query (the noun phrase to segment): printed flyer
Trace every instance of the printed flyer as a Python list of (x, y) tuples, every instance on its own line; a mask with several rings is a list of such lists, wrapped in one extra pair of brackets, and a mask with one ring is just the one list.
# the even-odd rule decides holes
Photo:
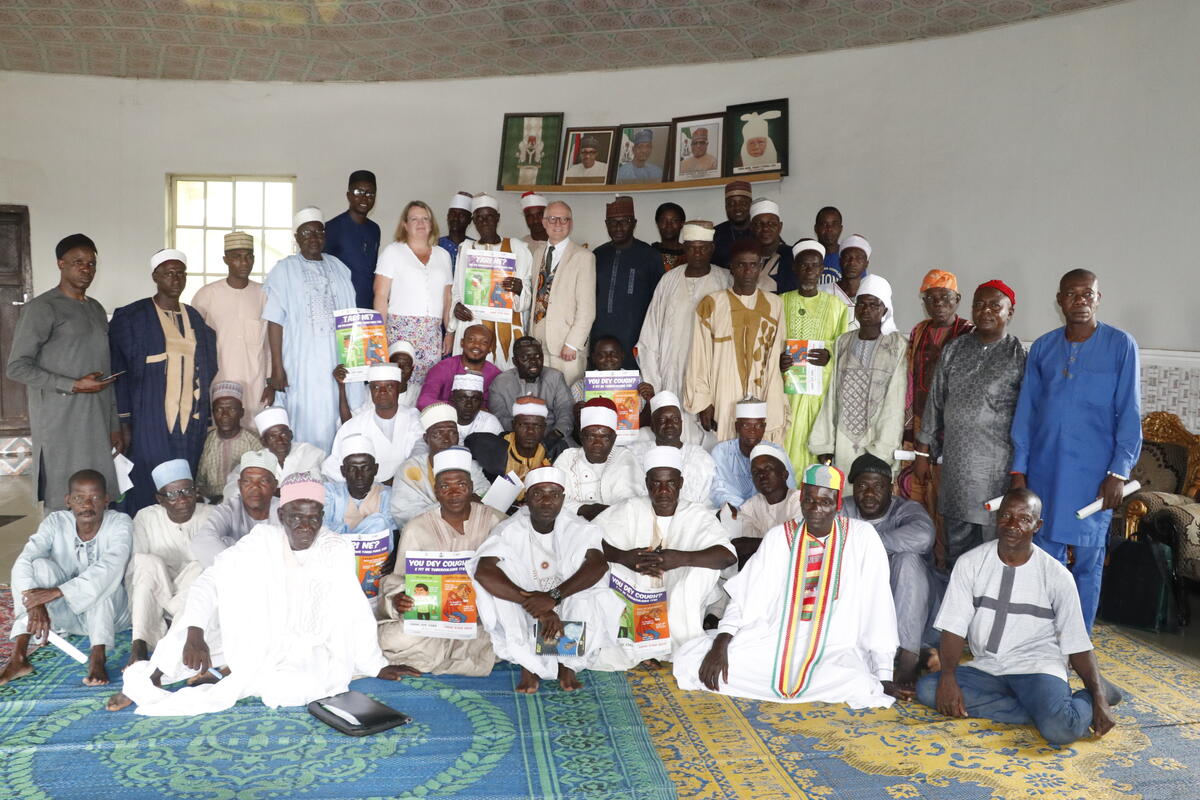
[(618, 633), (618, 641), (626, 648), (632, 647), (635, 653), (642, 659), (669, 654), (671, 646), (669, 636), (667, 594), (665, 589), (643, 591), (614, 573), (610, 573), (610, 586), (614, 592), (625, 604), (625, 610), (621, 616)]
[(389, 528), (377, 532), (341, 534), (352, 542), (354, 548), (358, 579), (367, 597), (375, 597), (378, 593), (379, 583), (382, 576), (382, 569), (390, 554), (392, 543), (392, 532)]
[(585, 373), (584, 384), (585, 401), (600, 397), (612, 400), (616, 406), (618, 417), (617, 443), (629, 441), (636, 438), (639, 428), (639, 418), (641, 399), (637, 389), (641, 382), (640, 373), (636, 370), (622, 370), (600, 371), (589, 370)]
[(338, 362), (347, 368), (347, 381), (366, 381), (368, 366), (387, 363), (388, 340), (383, 316), (378, 312), (370, 309), (348, 308), (335, 311), (335, 333)]
[(824, 367), (816, 366), (807, 361), (808, 350), (825, 348), (825, 343), (820, 340), (786, 340), (786, 351), (792, 358), (793, 364), (784, 375), (784, 394), (820, 396), (823, 392), (823, 381)]
[(500, 322), (511, 322), (513, 313), (514, 301), (513, 293), (503, 289), (503, 280), (515, 276), (516, 254), (466, 248), (464, 252), (465, 264), (463, 304), (470, 309), (476, 320)]
[(437, 638), (476, 639), (478, 618), (474, 588), (466, 570), (466, 562), (475, 554), (471, 551), (442, 552), (438, 551), (408, 551), (404, 560), (406, 594), (413, 599), (414, 605), (404, 616), (404, 631), (408, 634)]
[(581, 656), (586, 653), (586, 623), (582, 621), (562, 620), (563, 632), (562, 636), (555, 638), (545, 637), (542, 633), (540, 623), (534, 623), (534, 650), (536, 655)]

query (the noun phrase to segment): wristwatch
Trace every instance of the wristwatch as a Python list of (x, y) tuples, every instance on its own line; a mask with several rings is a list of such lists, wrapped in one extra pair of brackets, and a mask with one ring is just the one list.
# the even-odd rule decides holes
[(562, 599), (562, 593), (560, 587), (555, 587), (546, 593), (554, 600), (556, 604), (560, 603)]

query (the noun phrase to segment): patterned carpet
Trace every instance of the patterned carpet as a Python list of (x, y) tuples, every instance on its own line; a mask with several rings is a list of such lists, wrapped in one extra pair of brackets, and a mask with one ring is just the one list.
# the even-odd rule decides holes
[(969, 720), (949, 720), (918, 704), (898, 704), (894, 709), (853, 711), (841, 706), (813, 704), (799, 706), (736, 700), (706, 693), (680, 692), (668, 670), (630, 672), (629, 677), (658, 750), (681, 797), (703, 800), (850, 799), (1005, 800), (1126, 800), (1131, 798), (1190, 800), (1200, 795), (1200, 670), (1195, 663), (1134, 640), (1108, 627), (1094, 631), (1103, 674), (1126, 690), (1127, 700), (1115, 709), (1118, 727), (1101, 740), (1086, 739), (1067, 749), (1050, 748), (1029, 728)]

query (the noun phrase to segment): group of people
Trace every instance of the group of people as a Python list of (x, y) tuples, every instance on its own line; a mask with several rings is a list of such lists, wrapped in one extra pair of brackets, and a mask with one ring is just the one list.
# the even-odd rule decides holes
[[(445, 213), (446, 235), (426, 202), (408, 202), (390, 244), (370, 217), (378, 188), (373, 173), (357, 170), (347, 182), (347, 211), (329, 220), (313, 206), (295, 213), (296, 251), (253, 282), (254, 239), (237, 230), (224, 238), (228, 278), (205, 286), (186, 305), (187, 254), (167, 248), (149, 258), (156, 294), (107, 314), (87, 293), (97, 271), (97, 245), (81, 233), (58, 243), (59, 285), (26, 304), (6, 372), (28, 386), (38, 495), (48, 513), (14, 566), (15, 648), (0, 684), (32, 672), (28, 647), (52, 630), (89, 636), (88, 685), (107, 684), (106, 649), (132, 627), (130, 661), (108, 706), (152, 715), (215, 712), (249, 695), (290, 706), (342, 691), (356, 675), (395, 679), (424, 672), (487, 675), (499, 659), (521, 666), (517, 691), (536, 692), (544, 679), (574, 691), (582, 669), (623, 670), (669, 661), (681, 687), (784, 702), (844, 702), (858, 709), (914, 698), (947, 714), (1033, 724), (1056, 745), (1108, 731), (1119, 692), (1099, 676), (1089, 637), (1098, 601), (1106, 528), (1141, 448), (1137, 345), (1129, 334), (1098, 321), (1099, 279), (1084, 269), (1062, 275), (1056, 295), (1066, 325), (1041, 336), (1028, 353), (1010, 329), (1017, 296), (1001, 279), (979, 283), (965, 319), (956, 275), (932, 269), (917, 288), (928, 316), (905, 337), (895, 322), (891, 284), (871, 266), (871, 242), (844, 230), (837, 208), (820, 209), (810, 238), (784, 242), (782, 209), (740, 180), (725, 185), (725, 221), (692, 220), (673, 202), (656, 209), (657, 243), (638, 241), (634, 199), (618, 196), (604, 209), (609, 241), (593, 249), (572, 240), (572, 208), (529, 192), (520, 198), (527, 234), (503, 236), (495, 197), (458, 191)], [(372, 308), (386, 318), (389, 357), (355, 382), (336, 356), (334, 310)], [(466, 259), (479, 250), (512, 254), (516, 267), (500, 286), (508, 312), (479, 320), (465, 302)], [(587, 392), (584, 371), (639, 371), (637, 432), (609, 399)], [(1080, 520), (1075, 511), (1097, 498), (1104, 510)], [(128, 476), (116, 474), (114, 454), (133, 462)], [(1068, 662), (1086, 688), (1069, 691)], [(958, 666), (966, 643), (975, 660)]]

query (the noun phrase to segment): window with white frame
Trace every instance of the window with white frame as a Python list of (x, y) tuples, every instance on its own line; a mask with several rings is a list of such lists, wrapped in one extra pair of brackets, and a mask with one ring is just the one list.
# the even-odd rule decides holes
[(294, 177), (277, 176), (170, 175), (168, 210), (168, 245), (184, 252), (188, 258), (188, 283), (181, 300), (190, 302), (196, 291), (207, 283), (224, 278), (229, 273), (223, 261), (225, 235), (235, 229), (251, 234), (255, 241), (255, 263), (251, 278), (260, 282), (277, 261), (294, 252), (292, 222)]

